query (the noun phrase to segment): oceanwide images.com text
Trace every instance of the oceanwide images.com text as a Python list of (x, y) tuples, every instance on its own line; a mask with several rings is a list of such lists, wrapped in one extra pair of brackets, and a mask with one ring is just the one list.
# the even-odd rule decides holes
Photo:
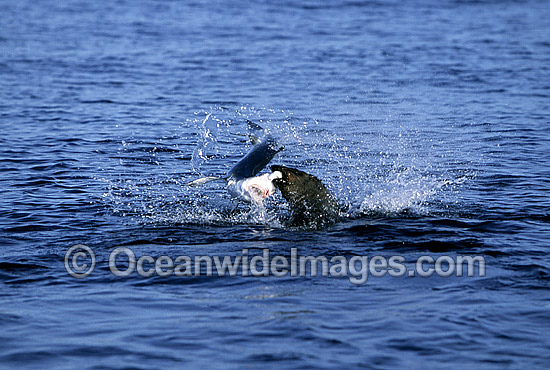
[[(269, 249), (261, 249), (261, 255), (249, 255), (249, 249), (242, 249), (239, 256), (220, 256), (214, 255), (190, 256), (182, 255), (175, 258), (165, 255), (157, 257), (146, 255), (136, 257), (134, 251), (127, 247), (118, 247), (110, 252), (108, 262), (109, 272), (118, 277), (126, 277), (137, 274), (142, 277), (150, 277), (156, 274), (162, 277), (219, 276), (286, 277), (315, 277), (320, 276), (347, 277), (352, 284), (365, 284), (369, 277), (382, 277), (388, 275), (394, 277), (413, 276), (428, 277), (435, 275), (442, 277), (456, 276), (479, 277), (485, 276), (486, 266), (484, 257), (464, 255), (448, 256), (419, 256), (414, 263), (406, 263), (405, 257), (399, 255), (389, 256), (334, 256), (330, 258), (323, 256), (300, 256), (297, 248), (291, 248), (290, 257), (279, 255), (272, 256)], [(96, 256), (91, 248), (80, 243), (68, 249), (64, 261), (66, 270), (72, 277), (81, 278), (89, 276), (96, 267)]]

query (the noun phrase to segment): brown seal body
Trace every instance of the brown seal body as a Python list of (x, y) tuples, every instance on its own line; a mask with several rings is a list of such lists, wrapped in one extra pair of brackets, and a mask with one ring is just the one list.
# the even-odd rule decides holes
[(322, 228), (334, 223), (339, 218), (339, 207), (335, 198), (318, 178), (297, 169), (275, 165), (271, 167), (272, 172), (279, 171), (283, 177), (272, 180), (275, 187), (280, 190), (285, 200), (289, 203), (292, 213), (288, 226), (296, 227), (317, 228)]

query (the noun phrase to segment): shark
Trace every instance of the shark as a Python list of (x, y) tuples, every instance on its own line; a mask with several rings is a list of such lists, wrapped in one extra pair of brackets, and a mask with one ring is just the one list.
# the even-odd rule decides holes
[[(278, 153), (284, 149), (272, 135), (266, 134), (261, 137), (252, 134), (248, 136), (253, 145), (250, 151), (241, 159), (222, 177), (216, 176), (209, 176), (200, 178), (187, 183), (188, 186), (199, 186), (212, 181), (224, 181), (228, 191), (234, 199), (254, 204), (260, 204), (266, 198), (274, 194), (275, 188), (272, 181), (282, 174), (276, 173), (267, 173), (257, 176), (270, 162)], [(258, 132), (266, 132), (263, 128), (255, 123), (247, 120), (249, 129)]]

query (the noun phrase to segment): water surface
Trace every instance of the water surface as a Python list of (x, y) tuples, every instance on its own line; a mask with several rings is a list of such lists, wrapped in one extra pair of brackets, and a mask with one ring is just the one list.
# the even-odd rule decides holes
[[(97, 368), (264, 367), (319, 368), (350, 367), (385, 368), (544, 368), (550, 359), (549, 278), (550, 77), (549, 4), (544, 1), (425, 1), (415, 2), (293, 1), (127, 2), (3, 2), (0, 6), (0, 192), (0, 284), (1, 366), (8, 368)], [(486, 277), (370, 278), (365, 285), (354, 285), (345, 277), (139, 277), (119, 278), (110, 273), (107, 263), (110, 251), (122, 245), (139, 255), (238, 256), (245, 247), (253, 255), (268, 247), (273, 255), (289, 256), (294, 246), (305, 256), (403, 256), (410, 267), (419, 256), (482, 255), (488, 264)], [(251, 148), (245, 139), (247, 118), (260, 123), (286, 146), (273, 162), (299, 168), (320, 178), (348, 211), (340, 222), (324, 230), (300, 230), (285, 228), (284, 217), (290, 212), (280, 195), (266, 203), (267, 215), (262, 219), (241, 205), (233, 212), (233, 203), (219, 182), (192, 190), (183, 185), (198, 176), (223, 174)], [(95, 271), (85, 279), (72, 278), (64, 268), (65, 251), (79, 242), (90, 246), (98, 259)]]

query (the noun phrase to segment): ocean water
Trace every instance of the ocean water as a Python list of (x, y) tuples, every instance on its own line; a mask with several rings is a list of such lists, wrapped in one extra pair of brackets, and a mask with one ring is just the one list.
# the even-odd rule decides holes
[[(196, 1), (24, 1), (0, 2), (0, 343), (0, 367), (45, 369), (201, 368), (546, 368), (550, 362), (550, 155), (550, 3), (546, 1)], [(408, 269), (421, 256), (480, 256), (486, 261), (486, 273), (473, 276), (371, 276), (361, 285), (344, 276), (253, 276), (175, 276), (114, 276), (108, 262), (113, 249), (129, 247), (136, 256), (226, 256), (259, 255), (268, 248), (271, 256), (291, 257), (293, 247), (303, 256), (383, 257), (402, 256)], [(184, 184), (200, 176), (224, 175), (248, 150), (246, 119), (259, 123), (286, 147), (271, 163), (298, 168), (320, 178), (343, 206), (342, 219), (322, 230), (287, 228), (284, 221), (291, 210), (279, 194), (267, 200), (263, 213), (242, 204), (235, 205), (219, 181), (191, 189)], [(85, 279), (71, 276), (64, 265), (68, 249), (77, 244), (87, 245), (97, 258), (94, 270)], [(92, 261), (78, 256), (78, 265)]]

